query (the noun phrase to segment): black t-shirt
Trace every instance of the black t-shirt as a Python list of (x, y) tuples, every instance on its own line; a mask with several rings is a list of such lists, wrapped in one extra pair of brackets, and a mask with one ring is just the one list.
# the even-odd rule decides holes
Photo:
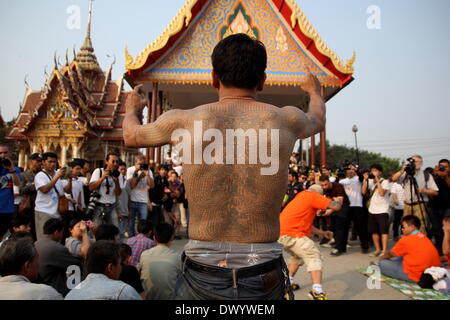
[(164, 195), (164, 189), (169, 186), (167, 178), (163, 177), (162, 178), (159, 174), (154, 176), (154, 188), (150, 189), (149, 194), (150, 198), (153, 203), (160, 204), (162, 203), (162, 199)]
[(330, 198), (339, 197), (343, 197), (343, 207), (345, 207), (350, 206), (350, 202), (348, 197), (343, 186), (339, 183), (337, 182), (333, 182), (332, 184), (332, 188), (328, 190), (324, 190), (324, 193), (326, 197)]
[(120, 275), (119, 280), (120, 280), (128, 284), (132, 287), (140, 294), (144, 291), (141, 281), (139, 273), (136, 267), (135, 267), (131, 265), (125, 265), (122, 265), (122, 271)]
[[(434, 179), (436, 184), (439, 189), (438, 195), (434, 197), (430, 200), (431, 206), (434, 209), (446, 209), (450, 208), (450, 189), (445, 180), (445, 178), (441, 177), (435, 177)], [(432, 178), (431, 176), (430, 179)]]
[(288, 185), (286, 194), (288, 195), (288, 203), (294, 199), (296, 195), (302, 191), (303, 191), (303, 187), (301, 183), (299, 182), (295, 182), (294, 184), (290, 184)]

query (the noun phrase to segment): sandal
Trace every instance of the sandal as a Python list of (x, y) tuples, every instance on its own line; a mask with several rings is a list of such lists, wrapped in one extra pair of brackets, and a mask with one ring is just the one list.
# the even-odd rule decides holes
[(378, 257), (383, 253), (381, 252), (374, 252), (370, 254), (369, 253), (369, 257)]

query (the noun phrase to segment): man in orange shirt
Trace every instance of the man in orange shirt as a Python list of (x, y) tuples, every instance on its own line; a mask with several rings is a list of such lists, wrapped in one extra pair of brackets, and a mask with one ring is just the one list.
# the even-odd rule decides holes
[(288, 263), (289, 274), (293, 290), (298, 289), (298, 285), (294, 284), (293, 279), (300, 265), (306, 263), (308, 272), (310, 272), (313, 284), (312, 289), (309, 293), (310, 298), (316, 300), (326, 300), (327, 296), (323, 291), (321, 283), (322, 279), (322, 258), (320, 252), (309, 237), (311, 233), (318, 234), (328, 238), (332, 237), (332, 232), (319, 230), (313, 227), (313, 222), (316, 216), (317, 210), (327, 210), (328, 215), (333, 211), (337, 211), (341, 209), (342, 201), (334, 201), (324, 197), (322, 188), (318, 185), (312, 185), (308, 190), (300, 193), (285, 207), (280, 216), (280, 239), (278, 240), (283, 246), (285, 251), (292, 256)]
[(380, 258), (379, 266), (383, 275), (393, 278), (409, 282), (418, 282), (424, 270), (431, 267), (440, 267), (441, 265), (438, 252), (431, 241), (420, 231), (421, 222), (419, 218), (413, 215), (409, 215), (402, 218), (402, 231), (404, 235), (391, 250)]

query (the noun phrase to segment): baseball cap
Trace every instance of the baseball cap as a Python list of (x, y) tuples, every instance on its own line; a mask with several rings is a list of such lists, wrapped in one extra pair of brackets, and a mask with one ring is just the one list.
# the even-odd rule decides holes
[(42, 160), (42, 158), (39, 153), (34, 153), (28, 158), (31, 160), (43, 161)]

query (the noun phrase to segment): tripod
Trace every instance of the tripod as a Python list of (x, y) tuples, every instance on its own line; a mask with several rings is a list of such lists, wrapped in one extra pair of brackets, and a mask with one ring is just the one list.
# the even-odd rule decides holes
[[(409, 181), (410, 189), (410, 196), (411, 210), (414, 215), (413, 206), (414, 201), (413, 200), (415, 195), (418, 203), (421, 215), (422, 218), (425, 223), (425, 228), (428, 234), (430, 229), (430, 220), (428, 210), (426, 206), (425, 207), (425, 202), (422, 195), (418, 191), (418, 184), (416, 179), (413, 174), (414, 173), (406, 173), (405, 183)], [(422, 209), (422, 204), (424, 204)]]

